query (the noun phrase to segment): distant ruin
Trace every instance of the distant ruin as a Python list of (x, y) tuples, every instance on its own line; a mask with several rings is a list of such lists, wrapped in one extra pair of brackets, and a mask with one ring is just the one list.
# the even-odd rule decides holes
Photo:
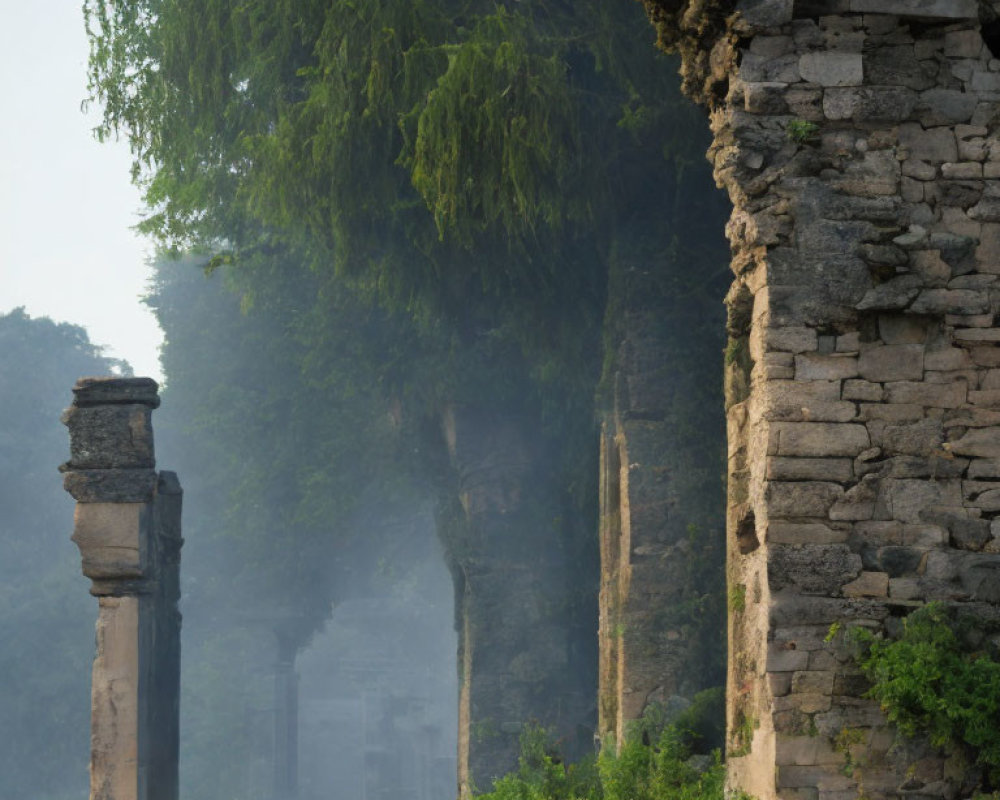
[(71, 460), (60, 468), (65, 474), (64, 487), (76, 499), (73, 540), (81, 551), (83, 572), (92, 582), (91, 594), (98, 598), (99, 610), (92, 684), (91, 800), (176, 800), (178, 793), (178, 735), (180, 659), (179, 568), (181, 544), (181, 489), (174, 472), (156, 472), (151, 415), (159, 403), (156, 383), (148, 378), (84, 378), (75, 385), (73, 403), (62, 417), (70, 432)]

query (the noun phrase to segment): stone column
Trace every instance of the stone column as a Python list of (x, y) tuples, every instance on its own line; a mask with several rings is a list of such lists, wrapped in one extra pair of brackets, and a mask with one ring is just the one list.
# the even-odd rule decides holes
[(298, 796), (298, 688), (299, 678), (295, 668), (295, 661), (297, 650), (295, 643), (278, 630), (276, 634), (278, 641), (278, 652), (275, 670), (274, 701), (274, 800), (295, 800)]
[(528, 434), (528, 420), (500, 412), (455, 408), (445, 416), (445, 435), (458, 481), (458, 505), (441, 530), (455, 582), (459, 643), (459, 700), (458, 773), (460, 798), (490, 790), (493, 780), (516, 768), (521, 729), (532, 722), (553, 729), (570, 757), (578, 754), (582, 737), (592, 747), (593, 665), (590, 654), (579, 656), (574, 650), (574, 593), (581, 583), (563, 542), (557, 493)]
[(600, 529), (601, 553), (599, 709), (599, 733), (605, 742), (610, 735), (620, 745), (629, 725), (654, 703), (671, 713), (684, 707), (697, 691), (724, 683), (723, 630), (725, 619), (720, 597), (723, 583), (723, 529), (721, 464), (724, 444), (720, 385), (698, 386), (698, 377), (721, 349), (721, 335), (700, 334), (692, 325), (690, 307), (705, 321), (720, 315), (717, 297), (677, 291), (676, 285), (663, 280), (663, 274), (680, 266), (665, 263), (643, 265), (638, 259), (617, 266), (609, 306), (618, 308), (620, 341), (613, 342), (615, 367), (613, 407), (605, 413), (601, 442)]
[(159, 405), (156, 383), (150, 379), (88, 378), (76, 382), (73, 404), (62, 417), (70, 432), (71, 458), (62, 468), (65, 488), (76, 500), (73, 540), (81, 551), (83, 572), (92, 582), (91, 593), (99, 600), (92, 688), (91, 800), (177, 800), (180, 639), (179, 580), (181, 489), (174, 473), (155, 471), (151, 411)]
[(750, 0), (712, 4), (648, 0), (665, 42), (683, 52), (686, 88), (710, 107), (715, 143), (709, 156), (735, 207), (728, 228), (734, 254), (727, 356), (729, 455), (729, 772), (731, 785), (764, 800), (968, 796), (977, 776), (961, 759), (919, 741), (893, 747), (894, 736), (846, 648), (827, 636), (833, 622), (892, 636), (909, 610), (935, 599), (995, 630), (1000, 610), (1000, 237), (1000, 81), (996, 37), (981, 31), (979, 14), (996, 16), (995, 4), (963, 0)]

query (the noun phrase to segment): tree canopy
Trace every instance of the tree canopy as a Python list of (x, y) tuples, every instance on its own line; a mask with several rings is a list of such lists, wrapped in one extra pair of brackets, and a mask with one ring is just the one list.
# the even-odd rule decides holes
[(29, 316), (22, 307), (0, 316), (0, 416), (6, 422), (0, 429), (0, 636), (0, 668), (8, 689), (0, 694), (0, 714), (7, 731), (0, 753), (0, 783), (6, 796), (64, 800), (86, 791), (88, 750), (90, 665), (93, 657), (93, 622), (96, 606), (87, 595), (88, 581), (81, 576), (79, 555), (71, 541), (73, 500), (63, 491), (56, 467), (68, 457), (68, 438), (59, 416), (71, 400), (70, 388), (80, 376), (130, 372), (126, 363), (104, 357), (80, 326)]

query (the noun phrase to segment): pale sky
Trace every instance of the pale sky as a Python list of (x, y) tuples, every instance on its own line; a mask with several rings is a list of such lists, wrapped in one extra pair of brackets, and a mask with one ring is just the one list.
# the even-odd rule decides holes
[(99, 144), (91, 137), (95, 110), (88, 119), (79, 108), (86, 95), (86, 42), (80, 0), (0, 0), (0, 242), (0, 314), (22, 305), (33, 318), (43, 316), (84, 326), (95, 344), (106, 346), (105, 354), (127, 359), (137, 374), (161, 379), (157, 351), (162, 335), (147, 308), (139, 302), (150, 274), (144, 262), (152, 247), (132, 231), (142, 205), (138, 192), (129, 181), (130, 159), (126, 142)]

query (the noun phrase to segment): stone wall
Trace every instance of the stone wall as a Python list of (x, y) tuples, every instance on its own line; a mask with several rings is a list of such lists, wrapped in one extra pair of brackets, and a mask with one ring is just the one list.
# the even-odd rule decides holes
[(91, 594), (99, 598), (92, 683), (90, 800), (177, 800), (180, 652), (179, 578), (181, 490), (174, 472), (155, 472), (151, 414), (159, 404), (156, 383), (150, 379), (90, 378), (76, 382), (73, 403), (62, 419), (69, 428), (71, 457), (63, 467), (65, 488), (76, 500), (73, 540), (81, 551), (83, 572), (92, 582)]
[(578, 600), (593, 594), (571, 549), (566, 527), (573, 525), (559, 499), (563, 490), (542, 445), (532, 434), (538, 424), (529, 417), (465, 407), (450, 409), (444, 419), (444, 433), (456, 480), (454, 507), (445, 512), (440, 521), (446, 554), (455, 583), (459, 673), (458, 777), (460, 798), (490, 790), (493, 779), (516, 769), (520, 734), (525, 724), (539, 724), (553, 731), (570, 758), (592, 747), (593, 699), (595, 694), (594, 655), (581, 644), (593, 640), (594, 609)]
[(601, 546), (599, 712), (600, 738), (621, 743), (629, 725), (654, 703), (669, 711), (682, 709), (697, 691), (722, 684), (724, 611), (721, 602), (724, 517), (722, 513), (723, 421), (718, 380), (705, 380), (721, 351), (718, 289), (709, 283), (701, 294), (685, 290), (665, 278), (681, 268), (663, 258), (627, 258), (613, 266), (611, 306), (620, 318), (609, 322), (614, 369), (609, 388), (611, 407), (604, 416), (601, 439), (600, 532)]
[(937, 599), (974, 614), (996, 636), (1000, 598), (1000, 344), (1000, 64), (982, 36), (980, 12), (990, 39), (994, 9), (971, 0), (750, 0), (734, 4), (647, 0), (661, 20), (682, 20), (673, 44), (685, 54), (685, 84), (710, 110), (715, 141), (709, 157), (734, 206), (728, 229), (736, 278), (728, 296), (727, 401), (729, 451), (728, 546), (729, 596), (728, 752), (731, 784), (765, 800), (966, 796), (976, 777), (956, 759), (916, 742), (899, 747), (847, 652), (825, 638), (834, 621), (892, 633), (912, 607)]

